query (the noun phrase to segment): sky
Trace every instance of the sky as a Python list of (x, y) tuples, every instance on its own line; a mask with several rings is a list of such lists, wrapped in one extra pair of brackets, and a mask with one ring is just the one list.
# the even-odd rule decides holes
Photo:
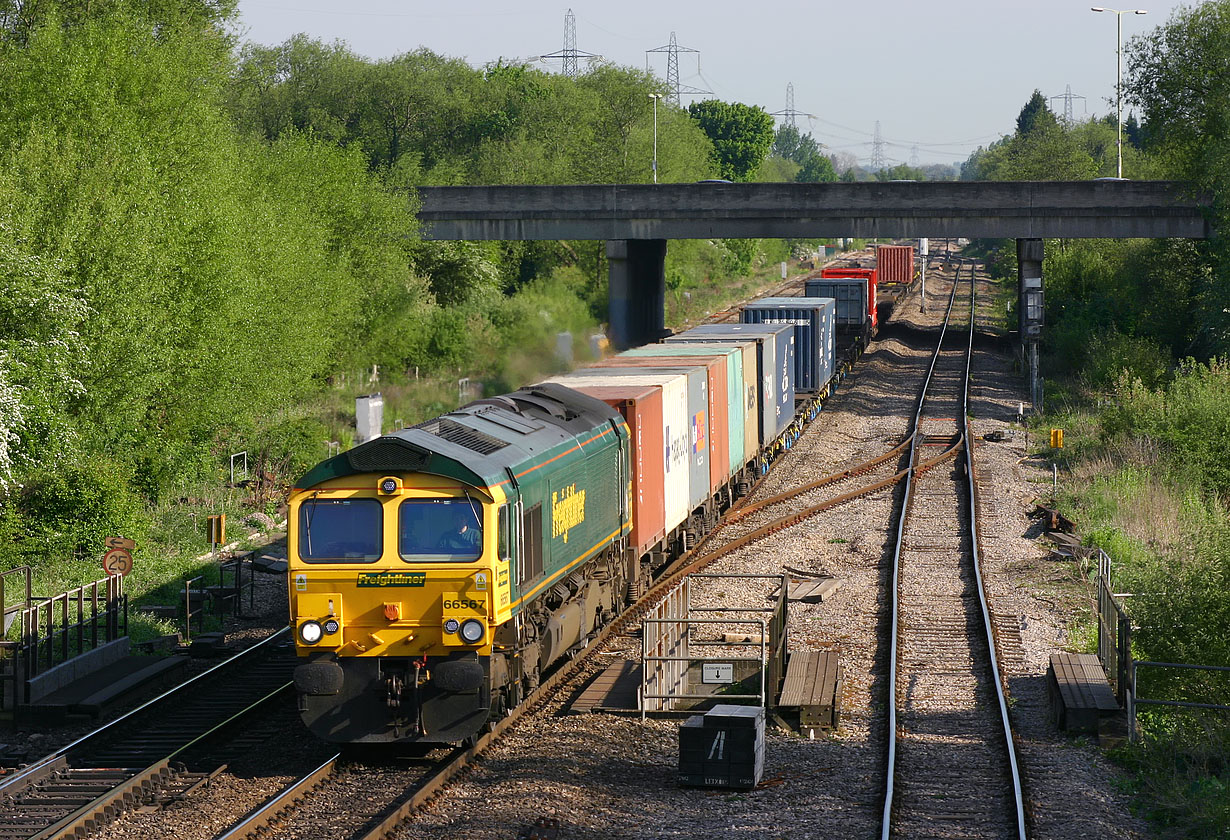
[[(1014, 131), (1016, 115), (1035, 89), (1052, 98), (1051, 107), (1062, 117), (1069, 85), (1075, 119), (1114, 112), (1116, 16), (1070, 0), (1035, 0), (1025, 3), (958, 0), (784, 3), (723, 0), (621, 0), (617, 2), (518, 0), (432, 0), (239, 0), (239, 35), (245, 40), (273, 46), (300, 32), (327, 42), (344, 41), (355, 53), (378, 60), (423, 47), (480, 66), (500, 58), (525, 60), (556, 73), (561, 63), (538, 58), (563, 49), (565, 13), (571, 8), (576, 20), (576, 48), (618, 65), (645, 68), (648, 50), (667, 45), (674, 31), (678, 45), (700, 51), (679, 54), (680, 82), (720, 99), (761, 106), (771, 113), (787, 109), (787, 86), (793, 84), (796, 124), (832, 152), (847, 152), (869, 163), (878, 120), (886, 163), (960, 163), (974, 150)], [(1124, 42), (1165, 22), (1180, 2), (1146, 4), (1148, 15), (1122, 15)], [(666, 54), (649, 54), (649, 68), (666, 78)]]

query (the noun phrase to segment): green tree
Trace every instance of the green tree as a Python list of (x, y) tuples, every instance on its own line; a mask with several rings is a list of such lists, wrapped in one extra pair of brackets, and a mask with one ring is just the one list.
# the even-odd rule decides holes
[(1195, 6), (1178, 8), (1164, 25), (1147, 34), (1132, 39), (1128, 46), (1129, 60), (1125, 90), (1128, 100), (1140, 107), (1149, 143), (1156, 143), (1172, 159), (1178, 175), (1208, 188), (1216, 188), (1222, 202), (1230, 192), (1230, 101), (1230, 76), (1225, 69), (1230, 63), (1230, 0), (1216, 0)]
[(875, 180), (883, 182), (897, 180), (906, 180), (917, 181), (926, 180), (926, 174), (922, 169), (909, 166), (905, 164), (898, 164), (892, 167), (879, 170), (875, 174)]
[(760, 107), (714, 100), (705, 100), (689, 104), (688, 112), (713, 143), (713, 159), (722, 177), (731, 180), (744, 180), (756, 169), (772, 147), (774, 137), (773, 118)]
[(1045, 98), (1036, 88), (1031, 97), (1022, 108), (1017, 118), (1017, 134), (1023, 137), (1029, 135), (1038, 127), (1054, 124), (1056, 120)]
[(838, 179), (829, 158), (822, 154), (815, 154), (805, 162), (794, 179), (798, 182), (805, 183), (834, 182)]

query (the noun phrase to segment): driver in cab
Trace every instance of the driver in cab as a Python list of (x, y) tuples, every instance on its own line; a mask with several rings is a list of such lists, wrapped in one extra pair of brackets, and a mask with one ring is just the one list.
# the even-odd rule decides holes
[(439, 548), (450, 553), (457, 554), (476, 555), (480, 553), (481, 543), (481, 533), (477, 527), (471, 527), (471, 518), (462, 512), (454, 516), (454, 526), (452, 530), (444, 535), (440, 542)]

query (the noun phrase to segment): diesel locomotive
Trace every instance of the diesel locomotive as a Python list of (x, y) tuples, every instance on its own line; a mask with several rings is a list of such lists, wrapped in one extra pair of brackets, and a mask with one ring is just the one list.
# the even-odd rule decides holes
[(290, 498), (288, 546), (290, 607), (300, 664), (293, 673), (304, 722), (322, 740), (344, 743), (440, 743), (465, 741), (535, 688), (544, 669), (591, 636), (616, 614), (635, 568), (626, 546), (631, 524), (630, 430), (621, 415), (600, 401), (559, 385), (544, 384), (471, 404), (416, 427), (385, 435), (320, 463), (299, 481)]

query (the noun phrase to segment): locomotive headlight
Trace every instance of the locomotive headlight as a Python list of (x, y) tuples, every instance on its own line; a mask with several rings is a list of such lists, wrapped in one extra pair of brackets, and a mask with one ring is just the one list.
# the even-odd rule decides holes
[(395, 494), (400, 490), (401, 484), (398, 478), (394, 477), (383, 477), (378, 484), (380, 493), (387, 495)]
[(476, 619), (468, 619), (460, 625), (460, 638), (468, 644), (477, 644), (483, 637), (485, 630), (484, 624), (480, 621)]
[(319, 622), (312, 620), (308, 620), (301, 624), (299, 628), (299, 636), (302, 642), (306, 644), (316, 644), (322, 638), (323, 632), (323, 628)]
[(340, 625), (336, 618), (330, 617), (324, 621), (322, 626), (325, 634), (332, 635), (337, 633), (340, 629)]
[(461, 625), (458, 620), (454, 618), (449, 618), (444, 622), (443, 627), (444, 632), (450, 634), (456, 633)]

